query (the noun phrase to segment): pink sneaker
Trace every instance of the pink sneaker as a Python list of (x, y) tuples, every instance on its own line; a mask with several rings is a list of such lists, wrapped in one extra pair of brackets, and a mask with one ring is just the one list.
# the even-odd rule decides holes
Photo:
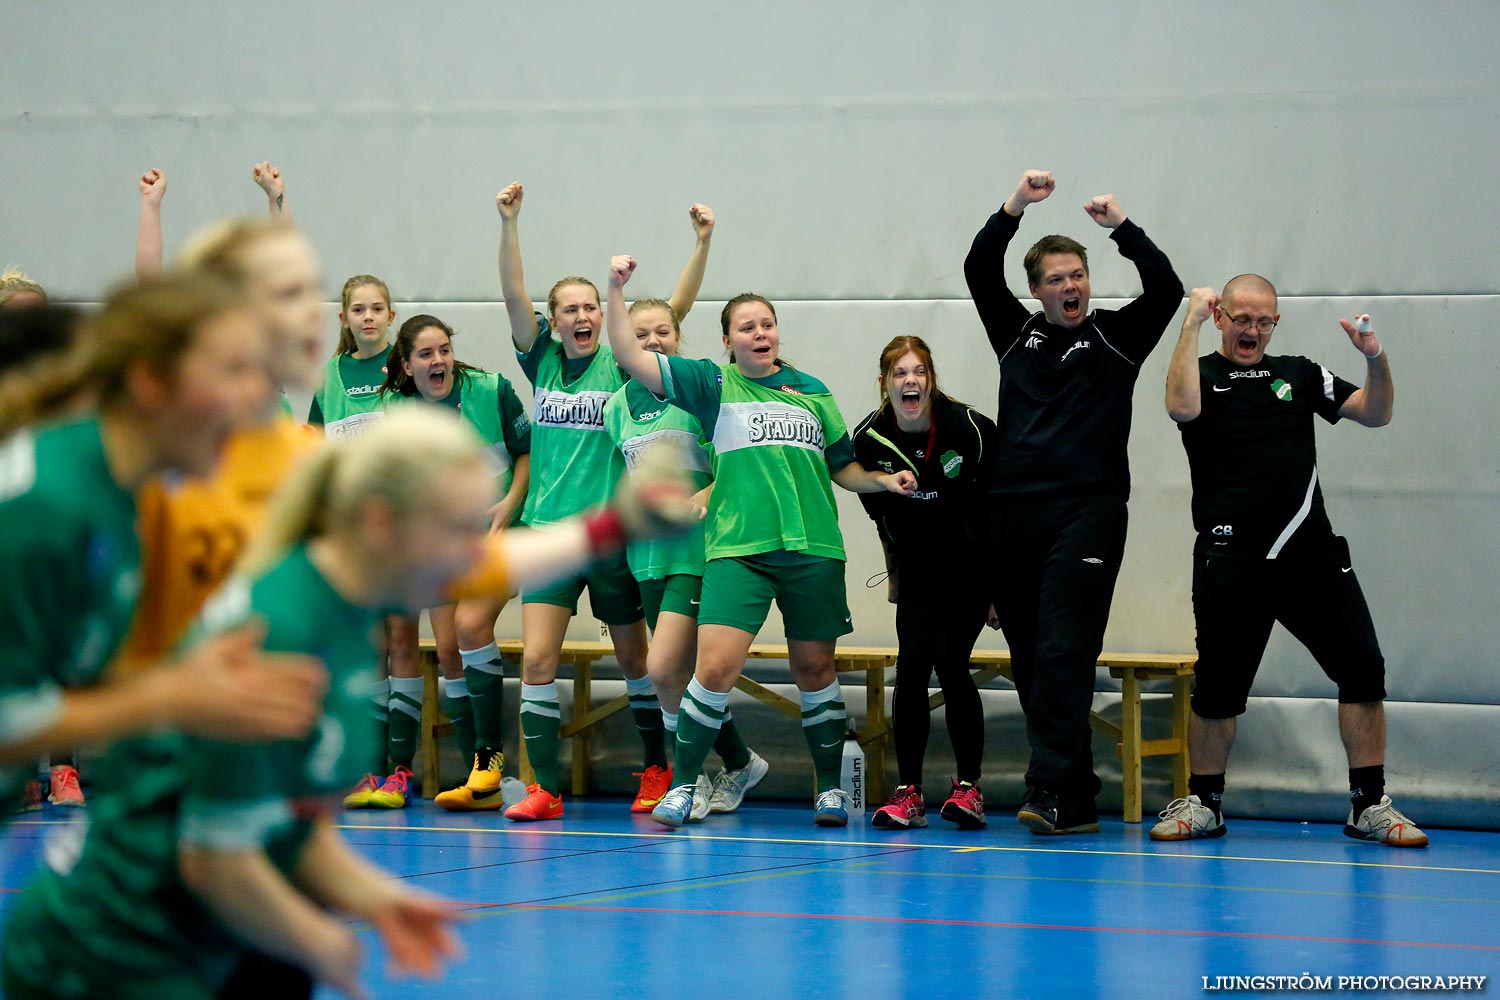
[(874, 814), (872, 820), (873, 826), (884, 829), (904, 829), (912, 827), (924, 827), (928, 825), (925, 815), (925, 803), (919, 785), (900, 785), (895, 790), (886, 804), (879, 808)]
[(954, 823), (961, 829), (977, 829), (987, 825), (982, 795), (978, 785), (970, 782), (953, 779), (951, 795), (945, 802), (941, 810), (942, 817)]
[(84, 807), (85, 801), (79, 782), (78, 772), (74, 767), (67, 765), (61, 765), (50, 768), (50, 792), (48, 801), (55, 805), (63, 807)]
[(30, 780), (25, 782), (21, 800), (16, 811), (23, 812), (40, 811), (43, 807), (43, 799), (40, 780)]

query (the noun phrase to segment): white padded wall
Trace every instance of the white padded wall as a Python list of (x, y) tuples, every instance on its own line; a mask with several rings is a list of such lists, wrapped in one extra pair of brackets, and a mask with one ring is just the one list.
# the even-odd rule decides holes
[[(664, 0), (611, 9), (591, 4), (318, 4), (296, 9), (186, 1), (131, 8), (102, 3), (5, 3), (6, 55), (0, 70), (0, 263), (19, 263), (60, 297), (89, 301), (130, 267), (139, 171), (157, 165), (170, 175), (165, 214), (169, 253), (197, 226), (229, 212), (263, 211), (248, 167), (269, 157), (284, 169), (293, 212), (321, 249), (331, 295), (345, 275), (366, 270), (388, 277), (403, 312), (436, 311), (460, 329), (459, 353), (524, 383), (509, 351), (495, 276), (495, 191), (514, 178), (528, 187), (521, 234), (532, 296), (566, 273), (602, 277), (610, 252), (630, 251), (642, 261), (632, 292), (667, 293), (691, 244), (685, 208), (705, 200), (721, 218), (701, 304), (686, 323), (687, 353), (718, 357), (718, 304), (748, 287), (779, 302), (786, 355), (833, 386), (851, 425), (872, 405), (875, 355), (889, 336), (915, 331), (930, 339), (946, 388), (992, 413), (997, 371), (967, 296), (961, 265), (971, 237), (1028, 166), (1055, 170), (1059, 192), (1025, 219), (1008, 278), (1018, 287), (1023, 246), (1048, 231), (1068, 232), (1090, 246), (1099, 306), (1136, 293), (1136, 275), (1078, 207), (1089, 195), (1111, 190), (1172, 258), (1186, 285), (1219, 285), (1239, 271), (1263, 271), (1284, 293), (1275, 351), (1313, 356), (1351, 379), (1361, 372), (1336, 319), (1369, 310), (1392, 355), (1398, 398), (1395, 423), (1376, 432), (1344, 424), (1318, 430), (1324, 486), (1335, 527), (1349, 536), (1389, 662), (1393, 707), (1392, 778), (1428, 783), (1456, 823), (1500, 796), (1487, 747), (1454, 746), (1452, 717), (1499, 722), (1500, 683), (1488, 660), (1500, 542), (1494, 313), (1500, 302), (1500, 227), (1492, 191), (1500, 127), (1499, 7), (1493, 4), (1086, 2), (1046, 4), (767, 1), (730, 7)], [(1159, 401), (1175, 325), (1143, 370), (1135, 407), (1130, 541), (1106, 645), (1126, 650), (1190, 649), (1188, 479), (1181, 447)], [(1259, 677), (1237, 781), (1288, 791), (1276, 768), (1250, 764), (1279, 745), (1326, 766), (1340, 759), (1336, 735), (1322, 723), (1331, 689), (1304, 652), (1278, 631)], [(863, 581), (882, 568), (872, 532), (853, 497), (841, 496), (857, 642), (893, 642), (892, 612)], [(1285, 729), (1308, 741), (1255, 739)], [(501, 630), (520, 631), (512, 608)], [(598, 634), (581, 618), (573, 635)], [(1337, 766), (1319, 783), (1337, 789)]]

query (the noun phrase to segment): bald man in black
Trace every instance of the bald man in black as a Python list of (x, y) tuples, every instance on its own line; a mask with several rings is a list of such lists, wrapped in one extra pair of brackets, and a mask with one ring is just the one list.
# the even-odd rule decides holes
[[(1392, 417), (1394, 392), (1389, 362), (1365, 317), (1339, 322), (1365, 360), (1365, 384), (1359, 388), (1304, 357), (1267, 355), (1266, 348), (1280, 318), (1274, 286), (1258, 274), (1232, 278), (1220, 296), (1208, 288), (1193, 289), (1181, 335), (1170, 366), (1166, 392), (1167, 412), (1178, 425), (1191, 469), (1195, 530), (1193, 601), (1199, 651), (1189, 727), (1190, 795), (1171, 804), (1149, 836), (1170, 841), (1220, 837), (1226, 832), (1220, 807), (1228, 755), (1273, 623), (1279, 621), (1308, 649), (1338, 689), (1340, 731), (1348, 759), (1351, 803), (1345, 834), (1395, 847), (1426, 847), (1429, 838), (1394, 807), (1384, 790), (1384, 662), (1345, 539), (1332, 532), (1318, 479), (1313, 417), (1334, 423), (1345, 416), (1367, 427), (1383, 427)], [(1211, 316), (1222, 337), (1217, 351), (1198, 358), (1199, 330)]]

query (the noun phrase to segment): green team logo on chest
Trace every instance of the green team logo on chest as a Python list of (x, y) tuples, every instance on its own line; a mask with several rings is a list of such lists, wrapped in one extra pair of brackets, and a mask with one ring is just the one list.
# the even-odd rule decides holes
[(954, 451), (950, 449), (941, 456), (942, 469), (946, 477), (951, 478), (956, 478), (960, 473), (963, 457)]
[(1291, 384), (1282, 379), (1277, 379), (1272, 383), (1271, 388), (1278, 399), (1284, 402), (1291, 402), (1293, 397)]
[(605, 431), (604, 408), (612, 395), (610, 391), (585, 391), (574, 393), (543, 389), (537, 389), (534, 399), (533, 422), (536, 426), (592, 431)]

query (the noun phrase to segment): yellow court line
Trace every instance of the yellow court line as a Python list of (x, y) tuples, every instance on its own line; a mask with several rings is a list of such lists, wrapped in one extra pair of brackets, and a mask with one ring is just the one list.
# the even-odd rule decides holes
[[(591, 837), (658, 840), (801, 845), (840, 847), (909, 848), (913, 849), (955, 851), (953, 844), (921, 844), (889, 840), (867, 842), (788, 838), (750, 837), (678, 832), (647, 833), (635, 832), (595, 832), (579, 830), (540, 830), (528, 827), (514, 830), (498, 827), (453, 828), (449, 827), (339, 824), (339, 829), (455, 833), (485, 833), (508, 836)], [(1493, 869), (1393, 864), (1389, 863), (1198, 854), (1184, 854), (1147, 851), (1099, 850), (1005, 846), (970, 846), (967, 851), (1039, 854), (1073, 854), (1097, 857), (1132, 857), (1202, 861), (1232, 861), (1340, 867), (1500, 875), (1500, 869)]]

